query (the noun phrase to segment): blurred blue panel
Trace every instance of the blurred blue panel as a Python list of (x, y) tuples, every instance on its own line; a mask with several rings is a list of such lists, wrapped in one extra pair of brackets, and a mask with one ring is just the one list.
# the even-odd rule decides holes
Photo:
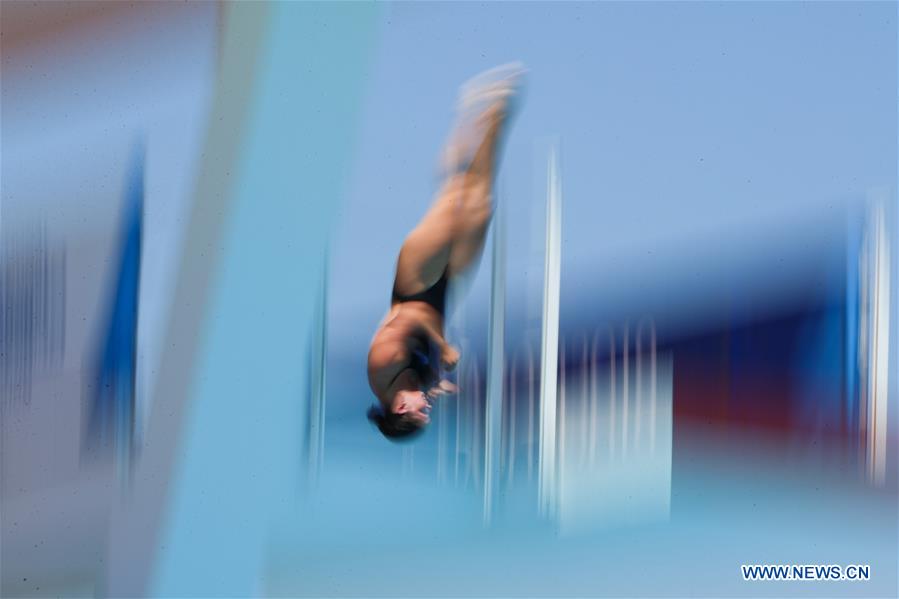
[(844, 416), (848, 432), (853, 440), (858, 439), (859, 427), (859, 375), (858, 367), (859, 325), (859, 295), (860, 291), (859, 278), (859, 266), (861, 243), (861, 219), (857, 211), (849, 210), (847, 220), (845, 309), (845, 380)]
[(118, 262), (107, 304), (102, 341), (97, 349), (93, 374), (89, 382), (90, 406), (87, 446), (92, 449), (114, 449), (121, 465), (125, 465), (129, 457), (135, 422), (135, 387), (138, 305), (140, 277), (144, 186), (144, 152), (142, 147), (136, 150), (127, 182), (121, 234), (116, 251)]
[[(361, 87), (379, 10), (374, 4), (285, 3), (266, 4), (266, 32), (253, 80), (239, 83), (255, 86), (233, 186), (228, 192), (231, 207), (225, 220), (204, 322), (172, 485), (150, 593), (157, 596), (258, 596), (269, 543), (276, 522), (299, 509), (297, 470), (302, 454), (308, 383), (301, 367), (308, 359), (308, 339), (315, 329), (312, 321), (329, 229), (344, 192), (354, 136)], [(233, 4), (224, 36), (240, 37), (239, 19), (255, 9), (253, 4)], [(218, 209), (229, 204), (218, 199)]]

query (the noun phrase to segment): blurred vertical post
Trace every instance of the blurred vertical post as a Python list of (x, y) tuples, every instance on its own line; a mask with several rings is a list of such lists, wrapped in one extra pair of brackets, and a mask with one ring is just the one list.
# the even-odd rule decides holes
[(505, 271), (506, 253), (505, 214), (504, 204), (500, 202), (494, 216), (494, 222), (492, 255), (487, 374), (487, 392), (486, 403), (484, 467), (485, 471), (483, 516), (485, 524), (490, 524), (494, 509), (500, 478), (500, 454), (502, 425), (504, 366), (505, 291), (506, 279)]
[(548, 190), (547, 195), (542, 344), (541, 361), (540, 422), (540, 436), (538, 466), (538, 504), (541, 515), (551, 515), (555, 509), (556, 499), (557, 398), (560, 292), (561, 216), (561, 191), (558, 170), (558, 147), (552, 147), (548, 165)]
[(307, 480), (314, 485), (318, 481), (324, 461), (325, 444), (324, 443), (325, 433), (327, 366), (327, 300), (328, 278), (328, 252), (326, 248), (322, 255), (321, 276), (319, 281), (318, 300), (313, 315), (310, 355), (310, 377), (309, 414), (306, 429), (308, 453), (307, 472)]
[(863, 379), (863, 410), (861, 420), (865, 426), (865, 459), (867, 478), (874, 486), (883, 486), (886, 479), (888, 417), (887, 413), (889, 372), (890, 322), (890, 241), (887, 230), (885, 209), (886, 203), (885, 192), (871, 192), (869, 201), (862, 258), (862, 321), (860, 330), (864, 335), (860, 344), (863, 350), (861, 367)]

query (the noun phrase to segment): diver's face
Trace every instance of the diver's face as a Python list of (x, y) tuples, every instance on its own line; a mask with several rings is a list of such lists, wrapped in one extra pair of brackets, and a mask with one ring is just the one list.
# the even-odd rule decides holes
[(429, 413), (432, 406), (424, 393), (420, 391), (401, 390), (396, 393), (393, 405), (393, 412), (397, 414), (405, 414), (420, 426), (426, 426), (430, 421)]

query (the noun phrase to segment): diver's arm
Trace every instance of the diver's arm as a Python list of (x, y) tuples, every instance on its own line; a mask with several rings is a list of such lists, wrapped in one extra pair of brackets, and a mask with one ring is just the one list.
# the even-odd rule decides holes
[(424, 321), (420, 323), (421, 328), (426, 334), (431, 342), (439, 349), (440, 353), (441, 364), (448, 370), (453, 370), (456, 366), (460, 356), (459, 351), (447, 342), (443, 335), (442, 331), (432, 322)]

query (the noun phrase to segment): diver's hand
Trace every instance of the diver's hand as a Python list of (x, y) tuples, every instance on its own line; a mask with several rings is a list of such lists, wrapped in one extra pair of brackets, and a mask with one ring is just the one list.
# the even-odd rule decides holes
[(448, 371), (454, 370), (457, 365), (460, 358), (460, 354), (458, 350), (449, 344), (446, 344), (441, 353), (441, 365)]
[(433, 399), (440, 396), (445, 395), (455, 394), (458, 390), (457, 386), (448, 380), (447, 379), (443, 379), (436, 385), (429, 389), (426, 393), (429, 399)]

